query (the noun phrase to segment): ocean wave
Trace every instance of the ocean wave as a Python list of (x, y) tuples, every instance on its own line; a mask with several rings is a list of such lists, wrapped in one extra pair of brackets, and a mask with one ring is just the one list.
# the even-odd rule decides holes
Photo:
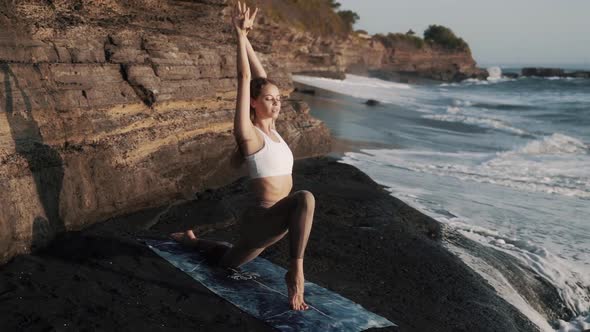
[(523, 265), (528, 267), (548, 282), (553, 285), (568, 308), (576, 315), (586, 312), (590, 307), (590, 295), (587, 288), (590, 287), (590, 277), (577, 270), (567, 262), (543, 247), (534, 244), (529, 241), (525, 241), (515, 238), (503, 235), (495, 231), (472, 225), (456, 220), (450, 220), (448, 224), (459, 231), (466, 236), (516, 257)]
[(552, 81), (561, 80), (569, 81), (576, 80), (582, 80), (585, 78), (575, 77), (570, 77), (552, 76), (548, 76), (544, 77), (540, 76), (520, 76), (522, 77), (531, 79), (544, 80)]
[(489, 78), (485, 80), (478, 79), (474, 78), (470, 78), (460, 81), (461, 82), (443, 83), (439, 84), (439, 87), (461, 87), (477, 85), (490, 85), (508, 82), (512, 82), (518, 80), (513, 78), (503, 76), (499, 78)]
[[(575, 317), (571, 317), (569, 321), (558, 319), (556, 323), (558, 332), (582, 332), (590, 327), (590, 317), (587, 312), (590, 308), (590, 295), (588, 291), (590, 287), (590, 276), (588, 276), (545, 248), (534, 244), (529, 241), (525, 241), (503, 235), (495, 231), (450, 219), (447, 223), (466, 237), (508, 254), (515, 258), (556, 289), (565, 306), (573, 312)], [(529, 306), (501, 275), (501, 270), (496, 273), (489, 273), (492, 268), (488, 266), (484, 269), (479, 266), (473, 266), (475, 270), (483, 274), (506, 299), (533, 320), (540, 327), (544, 330), (551, 331), (546, 324), (539, 319), (539, 314)], [(456, 248), (452, 248), (465, 260), (466, 253), (459, 253)], [(511, 289), (506, 292), (506, 286)]]
[(409, 170), (441, 176), (450, 176), (461, 180), (498, 185), (522, 191), (540, 192), (584, 199), (590, 199), (590, 156), (588, 152), (588, 146), (575, 138), (556, 133), (543, 139), (532, 141), (524, 146), (509, 151), (493, 153), (455, 152), (445, 152), (410, 150), (362, 150), (374, 162), (386, 167), (391, 166), (401, 167)]
[(412, 89), (412, 85), (387, 81), (376, 78), (367, 77), (349, 74), (346, 74), (346, 78), (344, 80), (298, 75), (293, 75), (292, 77), (294, 81), (322, 88), (331, 89), (336, 89), (343, 86), (359, 87), (376, 88), (401, 89), (405, 90)]
[(464, 106), (468, 107), (473, 106), (473, 102), (466, 100), (457, 99), (453, 99), (452, 104), (453, 102), (453, 106)]
[(372, 99), (377, 100), (383, 103), (391, 103), (401, 105), (406, 105), (413, 108), (417, 108), (424, 105), (417, 103), (417, 98), (423, 99), (429, 97), (422, 95), (419, 91), (409, 84), (397, 83), (374, 78), (347, 74), (345, 80), (341, 80), (317, 77), (304, 76), (300, 75), (293, 75), (292, 79), (296, 82), (361, 99)]
[(509, 153), (513, 153), (533, 155), (548, 154), (588, 154), (590, 151), (590, 145), (586, 144), (580, 140), (560, 133), (555, 133), (550, 136), (548, 136), (540, 140), (533, 141), (527, 144), (523, 147), (514, 152), (507, 152)]
[(449, 122), (458, 122), (473, 125), (477, 125), (502, 131), (521, 136), (532, 136), (532, 134), (524, 130), (513, 127), (501, 120), (492, 118), (476, 117), (457, 114), (462, 110), (456, 107), (447, 107), (447, 112), (452, 114), (430, 114), (424, 115), (421, 117), (435, 120)]
[(488, 75), (489, 75), (487, 79), (490, 80), (497, 80), (502, 78), (502, 72), (501, 68), (497, 66), (495, 66), (487, 68)]
[(588, 315), (581, 315), (567, 322), (563, 320), (558, 320), (558, 327), (557, 332), (581, 332), (590, 330), (590, 314)]

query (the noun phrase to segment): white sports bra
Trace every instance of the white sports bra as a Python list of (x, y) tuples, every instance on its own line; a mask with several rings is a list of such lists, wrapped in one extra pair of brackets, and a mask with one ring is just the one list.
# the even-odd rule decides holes
[(273, 176), (292, 174), (293, 160), (294, 160), (293, 155), (289, 147), (276, 130), (272, 129), (279, 138), (280, 142), (275, 142), (260, 129), (258, 127), (254, 126), (257, 130), (261, 132), (264, 140), (264, 145), (260, 150), (250, 155), (244, 157), (248, 165), (249, 173), (251, 178), (259, 178)]

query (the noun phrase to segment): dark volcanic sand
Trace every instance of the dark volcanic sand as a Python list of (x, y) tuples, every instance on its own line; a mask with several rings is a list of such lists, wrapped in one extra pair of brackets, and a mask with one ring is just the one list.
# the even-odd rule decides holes
[[(47, 248), (33, 255), (19, 256), (0, 268), (0, 331), (76, 331), (115, 330), (135, 331), (148, 330), (203, 331), (271, 331), (269, 327), (226, 302), (134, 240), (136, 236), (164, 237), (167, 233), (191, 227), (207, 233), (205, 237), (231, 241), (235, 239), (235, 217), (248, 202), (246, 180), (242, 179), (225, 187), (196, 194), (195, 200), (136, 213), (95, 225), (82, 231), (63, 234)], [(479, 276), (441, 246), (440, 239), (445, 232), (438, 223), (395, 198), (356, 168), (336, 162), (329, 157), (296, 161), (294, 170), (295, 190), (308, 189), (316, 196), (316, 210), (313, 228), (306, 254), (306, 279), (332, 290), (397, 323), (401, 328), (381, 329), (385, 331), (532, 331), (537, 330), (523, 315), (496, 295), (495, 291)], [(261, 255), (282, 266), (287, 266), (288, 247), (286, 238)]]

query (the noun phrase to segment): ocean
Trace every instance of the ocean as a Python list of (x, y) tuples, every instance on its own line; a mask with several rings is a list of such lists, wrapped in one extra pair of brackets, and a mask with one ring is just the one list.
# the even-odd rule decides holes
[[(447, 247), (488, 280), (505, 299), (519, 309), (544, 331), (582, 331), (590, 328), (590, 152), (590, 80), (553, 77), (546, 78), (524, 77), (513, 79), (503, 77), (499, 67), (489, 68), (491, 76), (487, 81), (468, 80), (458, 83), (442, 83), (404, 84), (348, 74), (344, 81), (294, 75), (294, 81), (316, 91), (316, 95), (298, 94), (311, 108), (311, 114), (328, 125), (337, 142), (345, 142), (341, 162), (356, 166), (379, 183), (388, 187), (391, 194), (469, 238), (494, 249), (511, 255), (532, 270), (538, 277), (553, 285), (572, 315), (559, 320), (548, 321), (518, 294), (502, 274), (464, 251), (447, 243)], [(377, 106), (364, 105), (369, 98), (380, 102)]]

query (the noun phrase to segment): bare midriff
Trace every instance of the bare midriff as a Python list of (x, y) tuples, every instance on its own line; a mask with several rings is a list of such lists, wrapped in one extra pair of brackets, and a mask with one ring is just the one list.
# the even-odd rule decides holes
[(256, 199), (260, 201), (272, 202), (276, 202), (289, 195), (293, 184), (292, 175), (288, 174), (289, 175), (283, 175), (266, 177), (251, 179), (250, 182), (250, 188)]

